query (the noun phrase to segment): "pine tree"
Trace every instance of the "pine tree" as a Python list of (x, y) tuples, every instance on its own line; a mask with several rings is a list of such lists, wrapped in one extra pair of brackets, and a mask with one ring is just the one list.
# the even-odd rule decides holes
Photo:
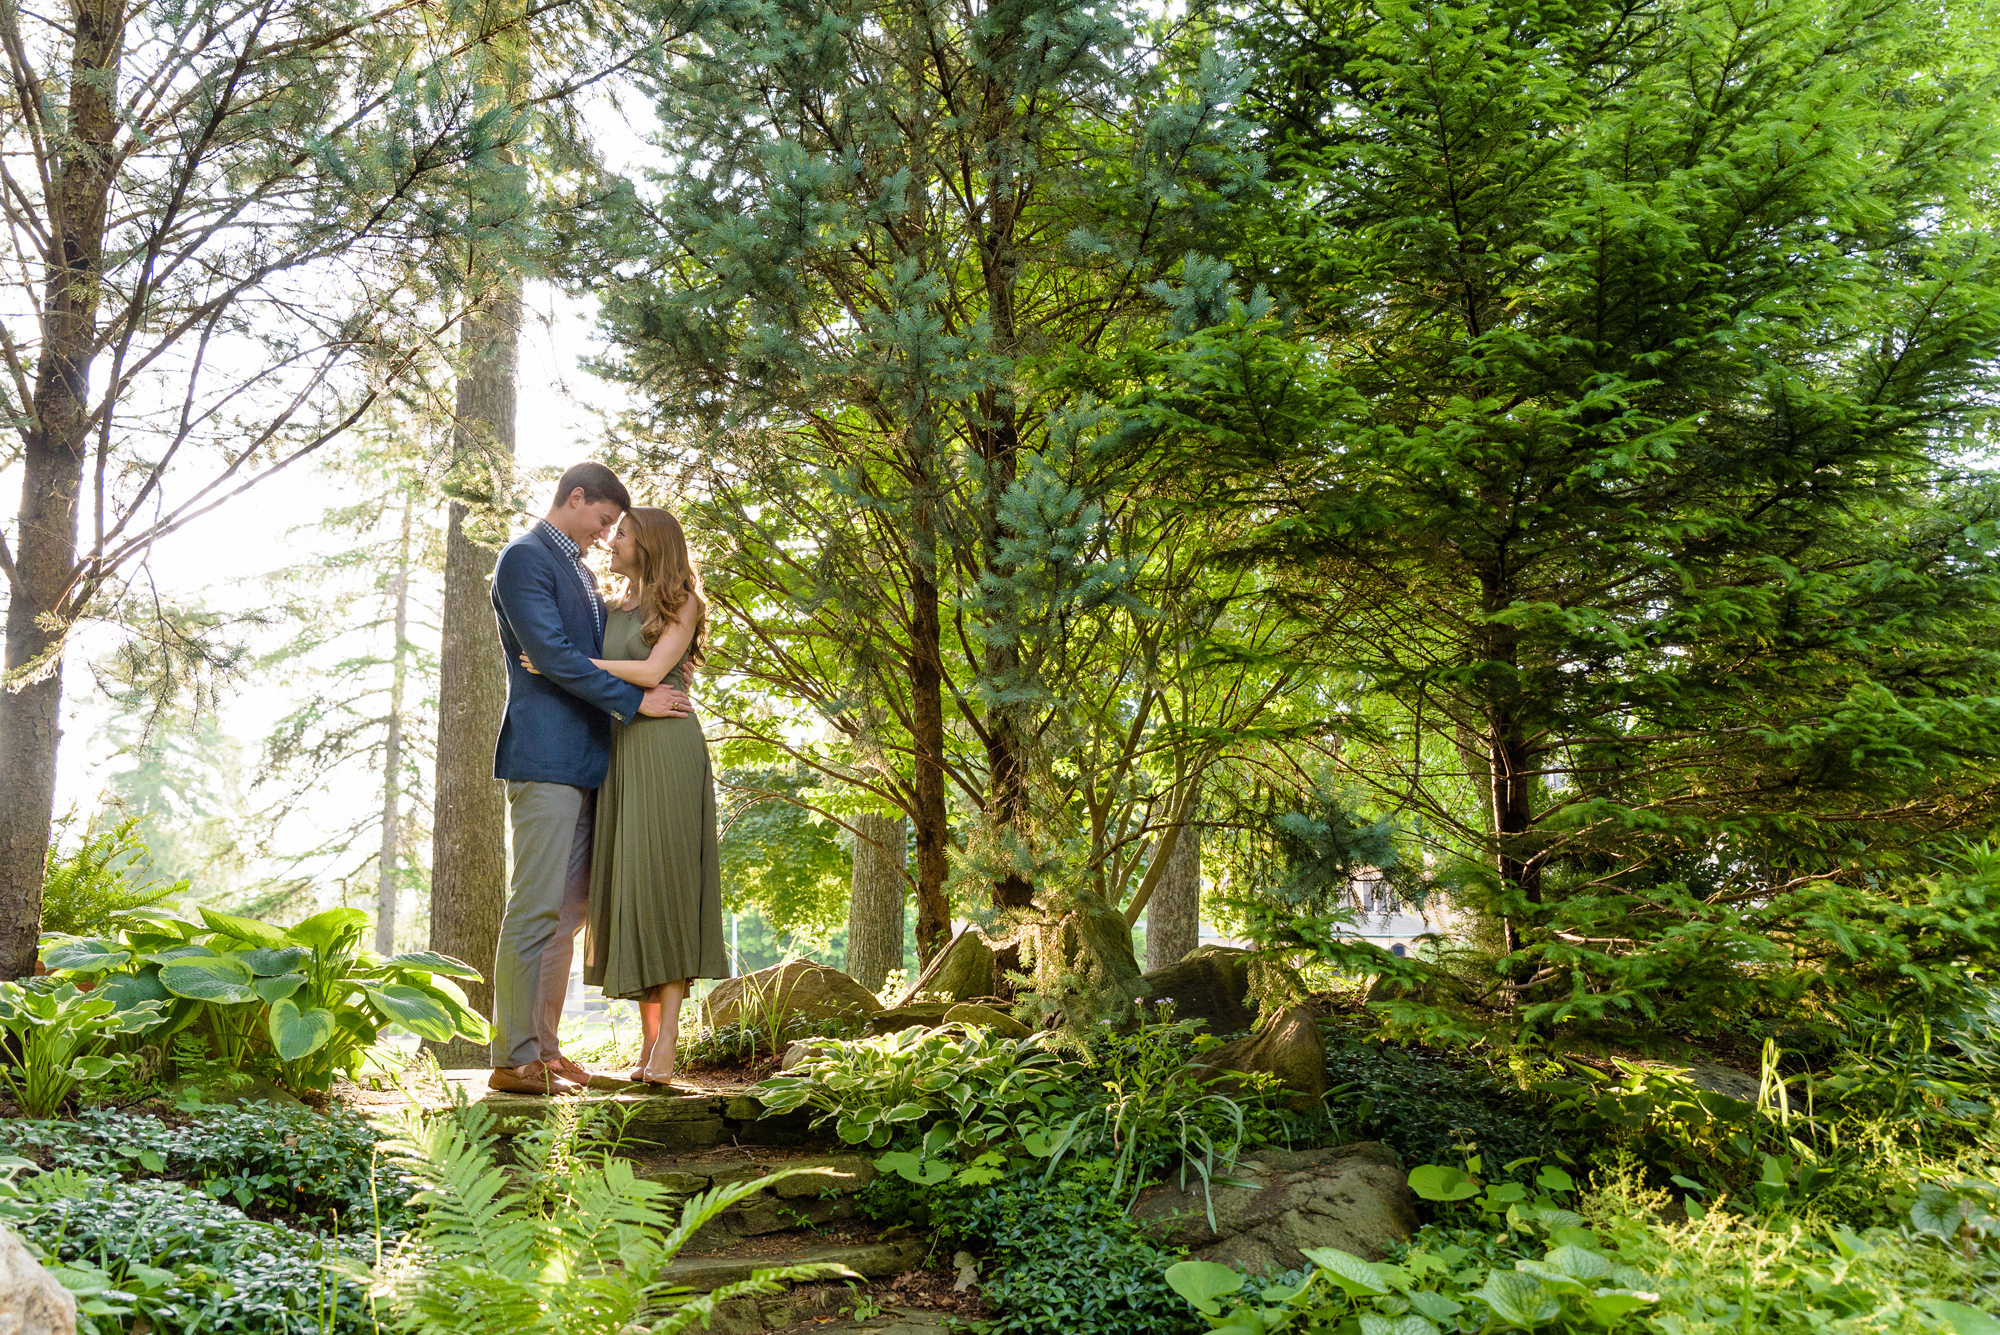
[(1326, 629), (1327, 665), (1349, 679), (1347, 773), (1484, 861), (1485, 904), (1507, 927), (1500, 991), (1542, 1027), (1645, 1010), (1712, 1022), (1767, 978), (1921, 957), (1952, 960), (1984, 929), (1977, 913), (1952, 926), (1892, 874), (1940, 831), (1989, 826), (2000, 754), (2000, 659), (1994, 655), (2000, 484), (1958, 462), (1985, 418), (2000, 322), (1994, 246), (1977, 207), (1996, 153), (1991, 62), (1925, 5), (1766, 0), (1753, 4), (1320, 4), (1256, 8), (1234, 30), (1270, 74), (1252, 102), (1266, 122), (1277, 206), (1243, 233), (1238, 260), (1284, 304), (1286, 319), (1250, 301), (1177, 350), (1126, 357), (1106, 383), (1166, 385), (1139, 409), (1183, 467), (1191, 503), (1230, 508), (1262, 524), (1228, 556), (1284, 569), (1289, 604)]
[[(427, 890), (426, 851), (430, 826), (431, 734), (439, 683), (436, 615), (441, 596), (442, 534), (438, 531), (422, 431), (386, 414), (364, 430), (355, 447), (329, 458), (318, 472), (330, 485), (354, 497), (327, 511), (299, 534), (308, 542), (342, 544), (267, 578), (285, 613), (280, 642), (258, 665), (266, 681), (284, 675), (306, 695), (265, 740), (256, 788), (266, 799), (258, 817), (271, 832), (266, 850), (291, 868), (310, 868), (313, 881), (329, 875), (345, 890), (366, 885), (376, 906), (375, 942), (379, 953), (393, 953), (403, 893)], [(304, 848), (285, 846), (287, 832), (330, 811), (341, 821)], [(334, 803), (369, 789), (356, 771), (375, 775), (373, 801), (343, 809)]]
[(1024, 910), (1053, 855), (1037, 848), (1054, 812), (1034, 809), (1050, 725), (1079, 681), (1054, 675), (1047, 646), (1097, 610), (1134, 618), (1148, 612), (1121, 591), (1128, 567), (1111, 549), (1118, 517), (1103, 504), (1088, 407), (1062, 383), (1033, 372), (1048, 350), (1112, 343), (1165, 317), (1153, 290), (1255, 179), (1255, 162), (1241, 151), (1229, 74), (1110, 0), (1017, 0), (951, 10), (899, 0), (847, 0), (834, 6), (785, 3), (729, 17), (658, 89), (663, 135), (679, 168), (650, 182), (606, 259), (605, 304), (619, 352), (609, 367), (651, 397), (652, 419), (634, 425), (717, 553), (709, 566), (728, 665), (752, 685), (730, 723), (908, 816), (915, 849), (919, 944), (928, 953), (945, 938), (954, 804), (976, 830), (960, 873), (1002, 909)]

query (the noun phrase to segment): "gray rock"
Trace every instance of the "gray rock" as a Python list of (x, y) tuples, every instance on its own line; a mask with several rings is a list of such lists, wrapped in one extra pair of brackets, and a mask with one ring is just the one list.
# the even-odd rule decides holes
[(1202, 947), (1175, 964), (1143, 975), (1139, 980), (1143, 998), (1149, 1003), (1172, 1001), (1174, 1020), (1201, 1020), (1209, 1031), (1219, 1036), (1243, 1032), (1253, 1026), (1256, 1016), (1249, 1002), (1251, 952), (1223, 947)]
[(968, 929), (960, 933), (947, 947), (942, 959), (926, 970), (929, 978), (919, 979), (918, 990), (922, 995), (948, 998), (954, 1002), (993, 995), (995, 988), (995, 957), (991, 945), (979, 932)]
[(846, 1196), (858, 1194), (877, 1177), (878, 1171), (870, 1159), (861, 1154), (828, 1156), (773, 1165), (773, 1169), (807, 1170), (777, 1183), (772, 1189), (777, 1196), (784, 1199), (815, 1198), (831, 1193)]
[(1377, 1142), (1362, 1142), (1336, 1148), (1301, 1152), (1261, 1151), (1240, 1161), (1225, 1176), (1243, 1186), (1216, 1182), (1211, 1189), (1215, 1227), (1208, 1226), (1200, 1184), (1190, 1173), (1188, 1192), (1181, 1191), (1176, 1177), (1141, 1194), (1131, 1212), (1163, 1246), (1185, 1246), (1199, 1259), (1215, 1261), (1254, 1275), (1304, 1267), (1304, 1248), (1333, 1246), (1370, 1260), (1380, 1259), (1392, 1243), (1407, 1240), (1418, 1226), (1417, 1204), (1396, 1154)]
[[(1326, 1072), (1327, 1052), (1312, 1009), (1299, 1005), (1286, 1008), (1258, 1031), (1199, 1055), (1188, 1065), (1215, 1073), (1266, 1073), (1276, 1076), (1281, 1087), (1292, 1092), (1286, 1101), (1296, 1111), (1308, 1111), (1323, 1102), (1327, 1088)], [(1225, 1078), (1215, 1083), (1224, 1093), (1240, 1086), (1241, 1082)]]
[(870, 1017), (867, 1022), (869, 1032), (876, 1035), (892, 1033), (915, 1027), (935, 1028), (945, 1023), (945, 1016), (954, 1008), (955, 1002), (917, 1002), (896, 1007)]
[(1004, 1037), (1016, 1039), (1027, 1038), (1031, 1032), (1029, 1027), (1005, 1012), (990, 1006), (968, 1003), (960, 1003), (951, 1007), (943, 1016), (944, 1024), (963, 1023), (992, 1029)]
[(835, 1268), (843, 1268), (862, 1278), (875, 1278), (898, 1275), (920, 1263), (927, 1249), (926, 1239), (908, 1237), (865, 1243), (830, 1244), (812, 1243), (791, 1250), (753, 1257), (690, 1257), (673, 1260), (660, 1272), (661, 1282), (706, 1292), (748, 1278), (755, 1269), (808, 1264), (824, 1265)]
[(74, 1296), (31, 1254), (13, 1231), (0, 1227), (0, 1335), (76, 1335), (77, 1307)]
[(808, 960), (797, 960), (719, 983), (703, 1001), (703, 1016), (712, 1028), (743, 1021), (757, 1025), (773, 1011), (810, 1020), (835, 1019), (859, 1021), (883, 1010), (874, 994), (843, 972)]

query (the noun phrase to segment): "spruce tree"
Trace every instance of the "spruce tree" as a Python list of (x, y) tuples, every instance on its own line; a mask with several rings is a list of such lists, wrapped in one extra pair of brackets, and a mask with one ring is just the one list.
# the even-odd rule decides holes
[[(972, 831), (960, 878), (1002, 910), (1026, 909), (1044, 865), (1038, 775), (1072, 748), (1049, 731), (1071, 694), (1120, 684), (1051, 672), (1077, 664), (1047, 650), (1092, 613), (1149, 614), (1123, 591), (1130, 565), (1112, 550), (1118, 516), (1104, 505), (1088, 404), (1035, 369), (1052, 350), (1113, 344), (1166, 318), (1156, 282), (1172, 273), (1257, 177), (1228, 104), (1235, 91), (1229, 72), (1113, 0), (1014, 0), (953, 8), (901, 0), (847, 0), (831, 5), (783, 3), (732, 14), (657, 86), (663, 145), (675, 163), (637, 192), (602, 287), (617, 354), (608, 366), (650, 398), (652, 413), (635, 426), (659, 474), (684, 482), (690, 511), (718, 550), (710, 568), (729, 666), (766, 692), (755, 734), (908, 815), (915, 849), (919, 941), (927, 953), (945, 938), (954, 804)], [(818, 728), (790, 727), (788, 699)], [(1130, 763), (1114, 802), (1130, 798)]]
[(1106, 370), (1105, 388), (1152, 383), (1127, 402), (1183, 464), (1190, 500), (1254, 517), (1261, 527), (1226, 555), (1284, 574), (1289, 605), (1322, 629), (1325, 664), (1349, 678), (1347, 773), (1484, 863), (1485, 904), (1507, 927), (1499, 990), (1539, 1026), (1649, 1012), (1710, 1024), (1770, 980), (1962, 960), (1992, 925), (1957, 889), (1895, 880), (1943, 830), (1988, 828), (2000, 756), (1995, 479), (1961, 463), (1986, 421), (2000, 321), (1994, 246), (1978, 206), (1995, 157), (1992, 67), (1981, 42), (1926, 4), (1764, 0), (1751, 4), (1320, 3), (1254, 7), (1233, 30), (1268, 75), (1253, 97), (1274, 165), (1274, 207), (1242, 228), (1236, 260), (1279, 299), (1279, 314), (1248, 304), (1183, 345), (1138, 352)]

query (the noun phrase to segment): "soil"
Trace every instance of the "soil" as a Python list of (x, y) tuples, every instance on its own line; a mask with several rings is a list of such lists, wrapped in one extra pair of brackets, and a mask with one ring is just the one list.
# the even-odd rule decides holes
[(737, 1239), (720, 1246), (685, 1249), (680, 1255), (692, 1259), (738, 1259), (781, 1258), (796, 1254), (802, 1245), (858, 1245), (878, 1241), (882, 1233), (881, 1226), (866, 1220), (857, 1219), (830, 1222), (805, 1233), (786, 1231)]

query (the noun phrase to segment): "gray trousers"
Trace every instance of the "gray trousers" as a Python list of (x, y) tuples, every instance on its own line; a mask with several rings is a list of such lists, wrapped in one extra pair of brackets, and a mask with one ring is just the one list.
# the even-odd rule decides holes
[(509, 782), (507, 786), (513, 853), (510, 895), (500, 928), (494, 978), (494, 1033), (490, 1055), (495, 1067), (515, 1067), (558, 1055), (557, 1033), (578, 931), (587, 917), (596, 791), (555, 783)]

